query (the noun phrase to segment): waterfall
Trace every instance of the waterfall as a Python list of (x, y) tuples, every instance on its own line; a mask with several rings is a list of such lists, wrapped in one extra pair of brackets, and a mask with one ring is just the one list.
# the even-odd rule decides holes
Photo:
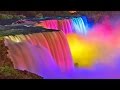
[(83, 19), (80, 17), (78, 18), (74, 18), (72, 19), (73, 27), (73, 31), (79, 34), (81, 34), (85, 35), (87, 32), (87, 30), (84, 23)]
[(58, 30), (57, 21), (58, 20), (44, 20), (46, 21), (42, 21), (41, 26), (45, 27), (43, 28), (51, 29)]
[(9, 56), (13, 63), (15, 68), (22, 70), (26, 70), (37, 74), (47, 78), (54, 77), (54, 78), (59, 76), (61, 71), (63, 74), (64, 72), (71, 71), (73, 68), (73, 64), (71, 55), (70, 50), (68, 45), (67, 40), (63, 32), (59, 31), (54, 31), (56, 32), (49, 32), (35, 33), (26, 35), (22, 35), (8, 36), (5, 37), (5, 43), (7, 47), (8, 45), (9, 51)]
[(40, 25), (37, 26), (41, 26), (48, 29), (62, 30), (65, 34), (73, 33), (77, 33), (82, 35), (86, 35), (89, 25), (88, 24), (86, 17), (84, 16), (85, 17), (80, 17), (67, 19), (56, 20), (58, 19), (54, 20), (47, 20), (41, 21)]
[[(51, 30), (50, 32), (34, 33), (26, 35), (22, 35), (8, 36), (5, 37), (5, 45), (9, 47), (8, 55), (13, 63), (16, 69), (25, 70), (32, 72), (45, 78), (46, 79), (53, 79), (58, 78), (56, 79), (63, 78), (61, 79), (72, 78), (77, 78), (81, 79), (86, 78), (84, 79), (91, 78), (89, 79), (98, 78), (120, 78), (120, 60), (120, 43), (119, 22), (113, 27), (113, 25), (111, 26), (110, 22), (105, 20), (105, 21), (100, 24), (96, 24), (90, 31), (88, 34), (89, 26), (88, 24), (87, 26), (87, 21), (85, 17), (79, 17), (77, 18), (66, 19), (56, 20), (45, 20), (41, 22), (40, 26), (42, 26), (49, 29), (55, 29), (55, 31)], [(74, 66), (75, 63), (75, 68)]]

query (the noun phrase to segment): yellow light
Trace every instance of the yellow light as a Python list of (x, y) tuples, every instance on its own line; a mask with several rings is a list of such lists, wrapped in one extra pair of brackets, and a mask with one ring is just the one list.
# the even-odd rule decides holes
[(75, 65), (77, 62), (78, 66), (83, 67), (88, 67), (92, 66), (95, 62), (96, 58), (100, 57), (98, 48), (94, 43), (90, 42), (87, 41), (78, 35), (76, 34), (71, 34), (67, 35), (67, 38), (71, 52)]
[(16, 43), (17, 43), (21, 42), (20, 38), (17, 36), (9, 36), (4, 38), (8, 38), (12, 41)]

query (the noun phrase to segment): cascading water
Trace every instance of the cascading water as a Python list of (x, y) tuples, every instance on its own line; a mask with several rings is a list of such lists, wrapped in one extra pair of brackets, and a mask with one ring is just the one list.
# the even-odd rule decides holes
[(72, 19), (73, 27), (73, 31), (77, 32), (76, 33), (85, 35), (87, 32), (87, 30), (84, 23), (83, 19), (80, 17), (78, 18), (74, 18)]
[(105, 20), (101, 23), (94, 25), (94, 26), (86, 36), (83, 36), (75, 33), (73, 34), (67, 34), (66, 37), (67, 37), (70, 48), (72, 54), (73, 60), (76, 65), (79, 68), (75, 68), (76, 72), (74, 74), (76, 78), (86, 78), (84, 79), (91, 78), (103, 78), (101, 79), (108, 78), (110, 79), (115, 78), (120, 78), (120, 66), (119, 68), (120, 61), (119, 63), (120, 57), (120, 41), (119, 37), (120, 35), (119, 31), (119, 27), (112, 24), (110, 23), (113, 22), (108, 19), (107, 20), (103, 19)]
[(57, 20), (44, 20), (46, 21), (41, 21), (41, 26), (45, 27), (43, 28), (51, 29), (58, 30)]
[(52, 29), (61, 30), (66, 34), (73, 33), (77, 33), (83, 35), (85, 35), (87, 32), (89, 28), (88, 22), (86, 17), (84, 17), (86, 16), (80, 17), (67, 19), (56, 20), (58, 19), (54, 20), (47, 20), (41, 21), (41, 23), (35, 26), (41, 26), (48, 29)]
[[(63, 72), (63, 74), (72, 70), (73, 70), (73, 64), (71, 55), (67, 41), (67, 40), (64, 35), (61, 31), (57, 31), (53, 32), (47, 32), (37, 33), (25, 35), (7, 36), (5, 38), (5, 43), (7, 47), (8, 45), (9, 51), (9, 56), (14, 64), (14, 67), (18, 69), (25, 70), (27, 70), (31, 72), (35, 73), (44, 77), (45, 78), (60, 78), (62, 74)], [(64, 78), (63, 76), (62, 78)]]
[[(35, 33), (26, 35), (22, 35), (10, 36), (5, 37), (5, 42), (9, 49), (9, 56), (14, 64), (14, 67), (18, 69), (25, 70), (32, 72), (44, 77), (45, 78), (98, 78), (120, 78), (120, 66), (119, 68), (120, 60), (120, 42), (119, 35), (120, 37), (119, 28), (119, 21), (116, 28), (116, 24), (112, 26), (108, 19), (107, 21), (100, 24), (96, 24), (88, 33), (89, 29), (90, 29), (85, 17), (80, 17), (78, 18), (67, 19), (59, 20), (46, 20), (41, 22), (40, 26), (42, 26), (49, 29), (57, 29), (54, 31), (49, 32)], [(73, 66), (74, 62), (76, 65), (76, 67)], [(64, 33), (67, 34), (65, 38)], [(58, 30), (63, 30), (61, 31), (56, 31)], [(69, 49), (70, 46), (70, 51)], [(72, 53), (72, 58), (71, 56)], [(72, 60), (73, 57), (73, 62)]]

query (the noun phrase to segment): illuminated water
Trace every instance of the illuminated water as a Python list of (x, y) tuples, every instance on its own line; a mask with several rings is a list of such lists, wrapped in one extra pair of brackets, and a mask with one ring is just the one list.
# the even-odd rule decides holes
[(26, 35), (7, 36), (5, 38), (5, 44), (8, 46), (9, 50), (9, 56), (13, 62), (14, 63), (14, 67), (21, 70), (27, 70), (29, 71), (45, 77), (45, 78), (52, 77), (57, 77), (63, 74), (59, 74), (61, 71), (61, 73), (65, 73), (71, 71), (73, 68), (73, 64), (71, 55), (67, 41), (67, 40), (64, 35), (61, 31), (57, 31), (55, 32), (49, 32), (37, 33)]
[(54, 20), (47, 20), (41, 21), (41, 23), (40, 24), (36, 24), (36, 26), (41, 26), (48, 29), (62, 30), (65, 34), (74, 33), (78, 33), (82, 35), (85, 35), (87, 32), (88, 29), (90, 29), (88, 28), (92, 26), (92, 24), (90, 25), (89, 22), (88, 22), (86, 17), (84, 15), (83, 17), (79, 17), (67, 19), (63, 19), (59, 20), (58, 19)]
[(81, 79), (86, 78), (84, 79), (91, 78), (120, 78), (120, 27), (120, 23), (118, 19), (116, 23), (114, 19), (114, 25), (112, 20), (108, 19), (102, 19), (104, 20), (100, 23), (95, 24), (93, 27), (89, 28), (89, 25), (85, 24), (85, 20), (81, 18), (72, 18), (74, 19), (54, 20), (53, 21), (49, 20), (43, 21), (42, 25), (47, 28), (51, 29), (59, 29), (63, 31), (45, 32), (25, 35), (7, 36), (5, 42), (9, 49), (9, 56), (13, 62), (15, 68), (23, 70), (27, 70), (35, 73), (46, 78), (72, 78), (70, 79), (77, 78)]

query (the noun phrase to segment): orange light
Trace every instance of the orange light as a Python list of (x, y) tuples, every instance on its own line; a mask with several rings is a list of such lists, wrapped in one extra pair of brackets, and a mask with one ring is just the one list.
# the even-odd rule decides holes
[(78, 11), (68, 11), (71, 13), (76, 13)]

